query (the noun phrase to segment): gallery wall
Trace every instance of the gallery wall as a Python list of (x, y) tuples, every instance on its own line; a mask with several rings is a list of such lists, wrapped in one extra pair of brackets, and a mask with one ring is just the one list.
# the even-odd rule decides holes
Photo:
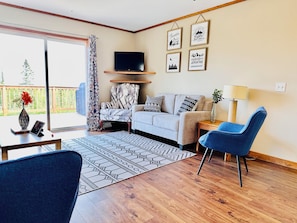
[[(297, 72), (296, 60), (297, 44), (297, 0), (247, 0), (247, 1), (213, 11), (203, 14), (204, 18), (210, 21), (209, 43), (202, 46), (190, 47), (190, 26), (196, 22), (197, 16), (177, 21), (178, 26), (182, 28), (182, 48), (173, 52), (181, 52), (181, 71), (177, 73), (166, 73), (166, 54), (172, 52), (167, 50), (167, 33), (174, 24), (169, 24), (149, 30), (137, 33), (137, 48), (146, 52), (147, 60), (147, 69), (156, 71), (157, 75), (150, 77), (152, 84), (144, 86), (145, 94), (153, 95), (162, 92), (189, 93), (199, 93), (211, 98), (214, 88), (222, 89), (225, 84), (244, 85), (249, 87), (249, 100), (238, 102), (237, 122), (244, 123), (252, 112), (259, 106), (265, 106), (268, 112), (267, 118), (252, 147), (252, 151), (290, 161), (297, 162), (297, 144), (295, 139), (294, 128), (297, 122), (295, 115), (297, 111)], [(207, 64), (207, 71), (188, 71), (188, 63), (189, 49), (208, 47)], [(227, 120), (229, 100), (224, 100), (218, 103), (218, 119)], [(287, 82), (286, 91), (282, 93), (275, 91), (275, 82)]]

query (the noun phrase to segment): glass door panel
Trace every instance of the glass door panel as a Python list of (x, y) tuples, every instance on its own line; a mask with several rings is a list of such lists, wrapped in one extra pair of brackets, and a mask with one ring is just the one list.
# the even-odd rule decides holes
[(68, 128), (82, 126), (86, 126), (86, 105), (85, 94), (86, 72), (86, 45), (74, 42), (66, 42), (51, 40), (47, 40), (48, 58), (49, 87), (50, 103), (50, 111), (51, 129)]
[(28, 128), (29, 129), (33, 126), (36, 120), (44, 121), (46, 124), (46, 105), (45, 74), (44, 43), (44, 39), (16, 35), (4, 33), (0, 33), (0, 118), (2, 126), (14, 127), (18, 126), (18, 116), (21, 111), (21, 107), (18, 103), (14, 102), (15, 99), (20, 98), (23, 91), (27, 91), (33, 98), (33, 102), (25, 107), (30, 117), (30, 122)]

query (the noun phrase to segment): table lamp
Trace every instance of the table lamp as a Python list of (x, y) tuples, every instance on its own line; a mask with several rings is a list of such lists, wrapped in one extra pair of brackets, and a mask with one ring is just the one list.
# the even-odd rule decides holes
[(236, 122), (237, 103), (237, 100), (243, 100), (247, 99), (248, 95), (248, 88), (245, 86), (227, 85), (225, 85), (223, 89), (223, 98), (230, 99), (229, 105), (228, 118), (228, 122)]

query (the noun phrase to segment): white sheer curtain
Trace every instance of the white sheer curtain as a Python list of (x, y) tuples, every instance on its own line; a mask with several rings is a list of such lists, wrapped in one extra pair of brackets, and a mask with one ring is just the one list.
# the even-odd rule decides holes
[(96, 39), (97, 39), (95, 35), (91, 35), (89, 38), (89, 45), (88, 66), (88, 82), (87, 86), (88, 100), (87, 124), (88, 131), (97, 131), (100, 129), (99, 126), (99, 112), (100, 108), (99, 99), (99, 89), (97, 71), (97, 64), (96, 43)]

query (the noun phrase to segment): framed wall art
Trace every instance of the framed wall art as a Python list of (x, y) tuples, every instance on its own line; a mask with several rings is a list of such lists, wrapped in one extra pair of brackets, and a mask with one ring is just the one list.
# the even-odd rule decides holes
[(206, 66), (207, 52), (207, 48), (202, 48), (200, 49), (195, 49), (189, 50), (189, 59), (188, 70), (191, 71), (201, 71), (206, 70)]
[(179, 49), (181, 48), (182, 40), (182, 28), (177, 28), (179, 29), (174, 29), (167, 32), (167, 50), (172, 50)]
[(190, 45), (193, 46), (205, 44), (208, 44), (209, 32), (209, 25), (210, 21), (208, 20), (198, 23), (192, 24), (191, 29), (191, 38)]
[(182, 53), (178, 52), (176, 53), (168, 53), (166, 57), (166, 72), (171, 73), (180, 72), (180, 68), (181, 54)]

